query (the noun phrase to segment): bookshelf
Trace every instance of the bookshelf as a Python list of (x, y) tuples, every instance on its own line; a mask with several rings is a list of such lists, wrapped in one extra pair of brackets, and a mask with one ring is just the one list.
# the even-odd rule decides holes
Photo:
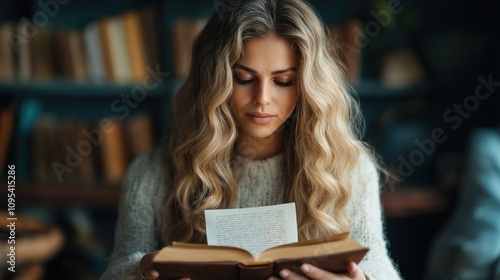
[[(39, 185), (33, 185), (33, 183), (26, 182), (16, 184), (16, 195), (19, 197), (17, 205), (20, 209), (36, 206), (41, 207), (47, 207), (59, 210), (65, 210), (74, 207), (82, 207), (92, 209), (100, 209), (98, 210), (114, 213), (118, 206), (120, 196), (118, 190), (120, 186), (116, 185), (98, 183), (91, 186), (87, 186), (80, 184), (71, 184), (55, 185), (51, 184)], [(7, 197), (7, 189), (6, 185), (0, 185), (0, 195)]]
[[(6, 2), (0, 14), (0, 31), (2, 38), (0, 61), (7, 70), (0, 72), (0, 111), (14, 111), (9, 118), (14, 127), (8, 135), (2, 135), (8, 142), (1, 163), (2, 171), (5, 164), (15, 164), (19, 181), (18, 194), (25, 206), (40, 205), (54, 209), (75, 205), (91, 209), (116, 210), (120, 189), (120, 181), (129, 163), (141, 152), (159, 142), (163, 134), (168, 128), (173, 96), (183, 81), (168, 72), (164, 58), (158, 51), (166, 45), (159, 39), (163, 31), (159, 7), (163, 7), (162, 1), (121, 1), (119, 6), (113, 1), (61, 1), (46, 3), (28, 0)], [(112, 120), (114, 127), (118, 127), (121, 133), (113, 136), (101, 131), (103, 142), (91, 146), (91, 155), (79, 156), (84, 159), (74, 168), (67, 165), (68, 149), (76, 150), (91, 140), (81, 138), (84, 131), (95, 131), (104, 120)], [(52, 164), (56, 161), (71, 169), (56, 180), (53, 175), (58, 173)], [(96, 38), (101, 40), (97, 50), (103, 62), (95, 64), (96, 46), (91, 44)], [(129, 60), (128, 72), (123, 70), (128, 65), (120, 64), (123, 60)], [(110, 41), (109, 50), (104, 50), (105, 40)], [(116, 158), (122, 153), (120, 162), (105, 160)], [(113, 155), (105, 156), (109, 149), (116, 150)], [(113, 179), (108, 178), (108, 172), (114, 172)], [(121, 53), (122, 57), (111, 57), (117, 53)], [(142, 145), (142, 150), (138, 150), (134, 145)], [(114, 38), (121, 32), (122, 37)]]

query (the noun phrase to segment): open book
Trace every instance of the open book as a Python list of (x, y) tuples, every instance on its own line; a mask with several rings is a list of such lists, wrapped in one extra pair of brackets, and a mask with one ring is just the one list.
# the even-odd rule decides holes
[(251, 280), (266, 279), (272, 275), (279, 276), (280, 271), (285, 268), (301, 273), (299, 268), (301, 264), (306, 262), (326, 270), (338, 273), (347, 271), (348, 262), (359, 262), (369, 249), (348, 238), (348, 233), (336, 235), (282, 245), (270, 248), (255, 257), (247, 251), (236, 247), (214, 246), (203, 244), (195, 244), (174, 242), (171, 246), (164, 247), (154, 258), (153, 265), (160, 273), (160, 279), (164, 280), (188, 277), (192, 280), (202, 279), (206, 280), (253, 279)]

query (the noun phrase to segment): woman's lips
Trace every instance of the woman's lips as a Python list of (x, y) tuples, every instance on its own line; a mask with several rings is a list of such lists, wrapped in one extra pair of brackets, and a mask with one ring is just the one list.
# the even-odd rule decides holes
[(259, 113), (255, 112), (257, 113), (248, 113), (247, 116), (254, 122), (260, 124), (266, 124), (272, 121), (276, 116), (274, 115), (263, 113)]

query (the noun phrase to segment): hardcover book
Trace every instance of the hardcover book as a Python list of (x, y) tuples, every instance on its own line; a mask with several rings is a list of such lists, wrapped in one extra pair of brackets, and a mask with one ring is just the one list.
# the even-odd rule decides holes
[(340, 273), (347, 271), (347, 265), (351, 262), (359, 263), (369, 249), (348, 238), (348, 233), (344, 233), (310, 240), (286, 244), (270, 248), (255, 256), (243, 249), (225, 246), (214, 246), (203, 244), (195, 244), (174, 242), (172, 245), (164, 247), (154, 258), (153, 265), (159, 272), (162, 280), (178, 279), (184, 277), (196, 280), (202, 279), (207, 280), (251, 279), (255, 280), (266, 279), (272, 275), (279, 276), (279, 272), (285, 268), (301, 274), (299, 267), (304, 263), (309, 263), (331, 272)]

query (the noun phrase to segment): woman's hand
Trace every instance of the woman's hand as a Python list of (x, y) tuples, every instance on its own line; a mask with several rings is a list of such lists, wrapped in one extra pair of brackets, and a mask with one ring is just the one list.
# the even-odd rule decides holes
[(154, 256), (160, 251), (154, 251), (152, 252), (147, 254), (142, 257), (140, 261), (140, 268), (142, 273), (146, 278), (146, 279), (150, 280), (158, 279), (159, 275), (159, 272), (153, 268), (152, 264)]
[[(159, 272), (153, 268), (152, 264), (154, 258), (159, 251), (154, 251), (152, 252), (147, 254), (142, 257), (140, 261), (140, 269), (142, 273), (146, 278), (146, 279), (151, 280), (159, 279)], [(188, 278), (182, 278), (178, 280), (191, 280)]]
[[(332, 273), (321, 269), (309, 264), (305, 264), (301, 265), (300, 270), (309, 278), (306, 278), (291, 271), (286, 269), (280, 270), (280, 275), (282, 279), (289, 280), (301, 280), (305, 279), (322, 280), (367, 280), (362, 270), (353, 262), (348, 264), (348, 269), (347, 273), (339, 274)], [(279, 280), (279, 278), (273, 277), (268, 278), (268, 280)]]

